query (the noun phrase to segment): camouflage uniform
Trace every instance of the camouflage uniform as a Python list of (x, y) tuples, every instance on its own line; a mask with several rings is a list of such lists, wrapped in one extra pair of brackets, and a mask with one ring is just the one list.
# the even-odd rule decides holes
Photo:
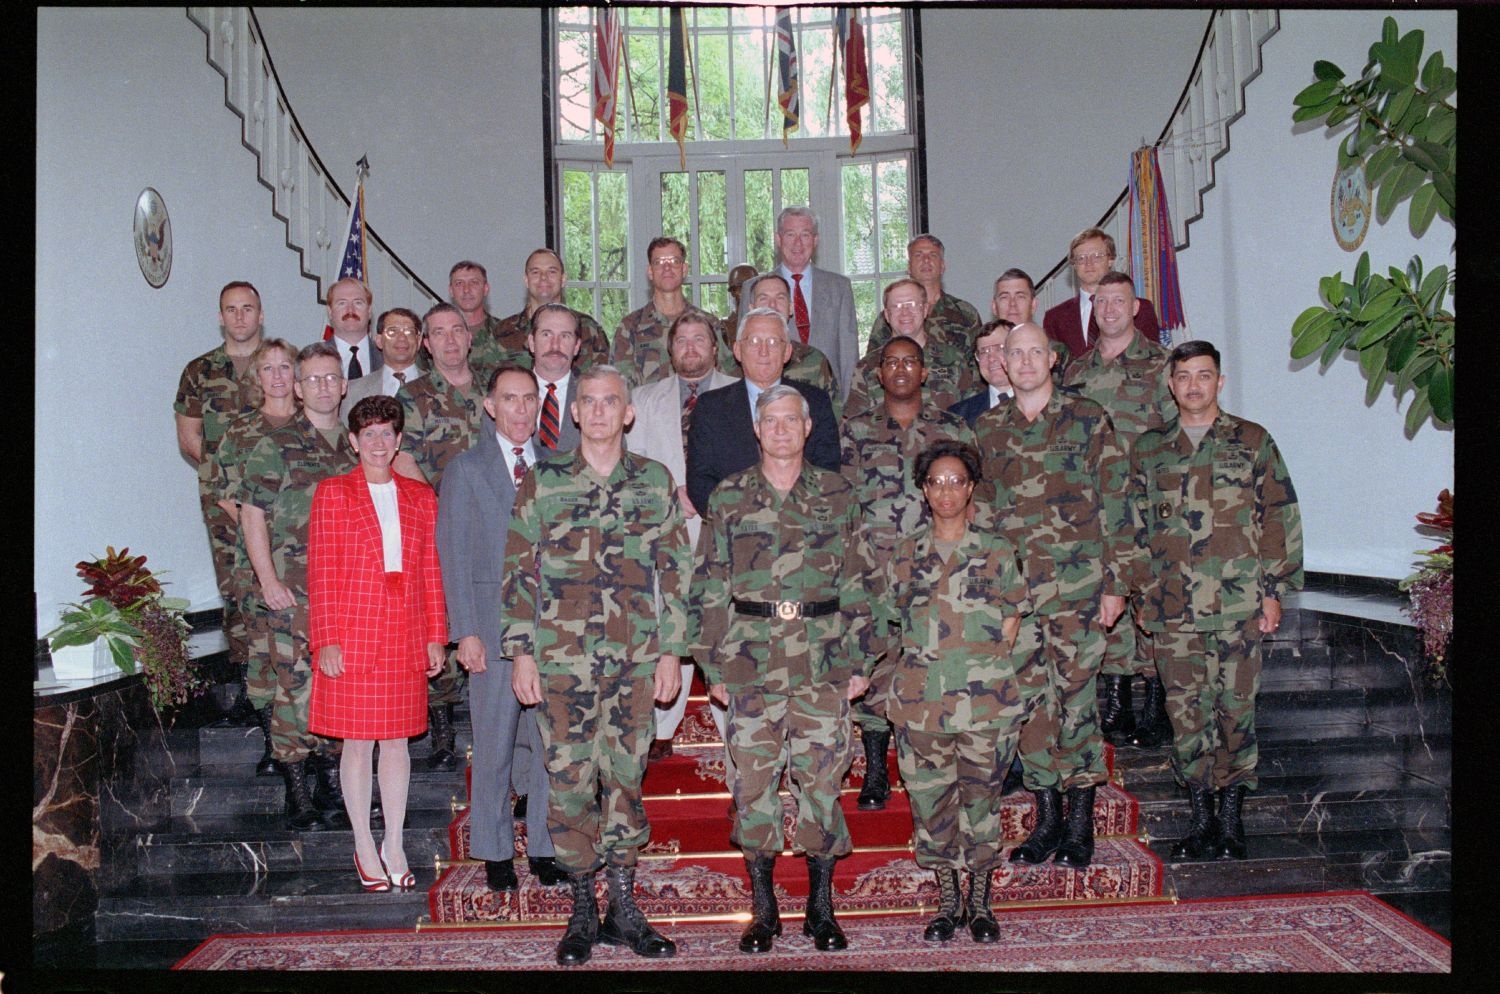
[(1262, 426), (1221, 412), (1196, 449), (1176, 420), (1140, 436), (1131, 458), (1132, 492), (1142, 524), (1138, 541), (1150, 554), (1136, 558), (1130, 575), (1141, 594), (1142, 626), (1155, 635), (1156, 662), (1167, 689), (1167, 708), (1174, 730), (1172, 764), (1180, 783), (1220, 788), (1238, 784), (1254, 789), (1257, 752), (1253, 709), (1259, 684), (1262, 598), (1284, 599), (1286, 591), (1300, 589), (1303, 581), (1300, 513), (1288, 471), (1271, 437)]
[(252, 411), (226, 347), (222, 344), (189, 362), (182, 372), (173, 409), (177, 414), (203, 420), (203, 457), (197, 467), (201, 513), (207, 529), (217, 587), (224, 602), (224, 626), (231, 662), (237, 666), (247, 663), (249, 652), (246, 623), (239, 610), (232, 581), (234, 563), (235, 523), (219, 504), (210, 484), (216, 450), (230, 420)]
[(1104, 649), (1104, 630), (1098, 620), (1101, 594), (1126, 595), (1125, 569), (1134, 553), (1134, 528), (1126, 495), (1128, 458), (1117, 442), (1109, 417), (1097, 403), (1055, 389), (1046, 406), (1030, 424), (1017, 404), (1002, 405), (981, 415), (974, 427), (984, 460), (983, 477), (994, 486), (994, 511), (1001, 531), (1018, 544), (1035, 613), (1020, 629), (1017, 659), (1031, 655), (1021, 675), (1028, 692), (1040, 692), (1043, 700), (1024, 725), (1020, 742), (1024, 784), (1031, 790), (1065, 790), (1102, 784), (1106, 778), (1095, 688)]
[[(483, 420), (484, 383), (472, 360), (472, 350), (470, 368), (473, 377), (466, 391), (454, 386), (435, 368), (425, 376), (402, 386), (395, 397), (402, 403), (405, 421), (401, 448), (413, 457), (435, 491), (439, 491), (442, 472), (450, 459), (467, 450), (474, 442)], [(456, 704), (463, 699), (467, 673), (457, 664), (456, 650), (450, 650), (441, 672), (428, 680), (429, 706)]]
[[(487, 316), (483, 338), (476, 328), (470, 354), (470, 364), (480, 375), (481, 387), (488, 382), (489, 376), (501, 362), (513, 362), (529, 369), (532, 365), (532, 358), (527, 348), (526, 340), (533, 327), (531, 318), (524, 310), (501, 320)], [(609, 343), (601, 326), (589, 314), (573, 310), (578, 319), (580, 347), (574, 366), (575, 371), (583, 371), (594, 365), (609, 362)]]
[(693, 554), (670, 472), (659, 462), (626, 451), (606, 481), (590, 468), (580, 449), (540, 459), (522, 481), (508, 535), (503, 583), (501, 655), (535, 657), (544, 697), (537, 714), (549, 774), (548, 825), (559, 865), (571, 873), (591, 873), (602, 865), (633, 866), (650, 835), (640, 790), (654, 729), (654, 672), (661, 654), (689, 656), (686, 601)]
[[(963, 419), (926, 403), (918, 415), (905, 430), (883, 408), (846, 418), (840, 429), (841, 473), (854, 489), (865, 534), (877, 563), (889, 560), (901, 539), (914, 533), (928, 517), (923, 491), (912, 480), (911, 467), (917, 456), (941, 438), (974, 444), (975, 436)], [(853, 717), (863, 731), (889, 732), (892, 724), (875, 708), (890, 665), (889, 661), (872, 672), (872, 691), (853, 708)]]
[[(735, 768), (733, 841), (749, 857), (778, 855), (784, 846), (782, 805), (777, 793), (783, 767), (788, 764), (798, 807), (793, 848), (815, 856), (842, 856), (852, 847), (839, 803), (841, 777), (849, 764), (851, 743), (847, 689), (853, 674), (865, 675), (884, 647), (870, 620), (871, 604), (882, 587), (859, 523), (855, 492), (841, 476), (804, 463), (799, 479), (784, 497), (774, 489), (757, 465), (727, 477), (711, 494), (701, 534), (692, 600), (698, 609), (697, 657), (709, 684), (725, 684), (728, 700), (729, 747)], [(739, 612), (735, 599), (752, 604), (838, 602), (838, 610), (816, 617), (762, 617)]]
[[(1062, 383), (1105, 408), (1115, 427), (1117, 439), (1128, 454), (1137, 438), (1146, 430), (1160, 427), (1177, 415), (1168, 380), (1169, 351), (1133, 329), (1131, 341), (1120, 355), (1107, 360), (1095, 345), (1078, 356), (1068, 359)], [(1133, 611), (1106, 633), (1106, 651), (1101, 671), (1102, 675), (1156, 675), (1148, 633), (1137, 631)]]
[[(673, 369), (668, 348), (668, 333), (673, 320), (659, 312), (652, 302), (624, 317), (614, 333), (610, 346), (610, 363), (620, 370), (632, 388), (652, 382), (672, 373)], [(712, 330), (717, 342), (724, 340), (724, 329), (721, 321), (716, 319)]]
[[(236, 501), (241, 487), (245, 460), (262, 437), (296, 419), (297, 415), (285, 421), (273, 422), (258, 409), (232, 419), (220, 440), (210, 470), (209, 488), (213, 499)], [(229, 580), (231, 603), (242, 628), (246, 645), (263, 644), (264, 634), (260, 629), (261, 614), (255, 610), (255, 601), (258, 596), (258, 583), (245, 548), (242, 534), (236, 526), (234, 533), (233, 561)], [(257, 652), (248, 656), (245, 679), (248, 699), (257, 710), (273, 701), (277, 681), (267, 653)]]
[(314, 490), (322, 479), (350, 472), (358, 463), (343, 425), (325, 431), (314, 426), (301, 413), (289, 424), (265, 434), (245, 459), (238, 500), (264, 511), (270, 536), (271, 559), (277, 575), (297, 600), (293, 607), (275, 612), (265, 606), (257, 589), (251, 597), (256, 616), (252, 626), (258, 633), (258, 643), (251, 650), (267, 657), (277, 679), (270, 720), (270, 741), (274, 758), (284, 763), (298, 763), (313, 752), (336, 756), (340, 742), (308, 732), (308, 705), (312, 682), (311, 657), (308, 636), (307, 554), (309, 520)]
[(1013, 544), (999, 533), (970, 526), (948, 560), (935, 546), (930, 524), (904, 537), (885, 567), (889, 594), (875, 605), (876, 628), (883, 630), (887, 621), (901, 627), (885, 703), (886, 713), (894, 725), (900, 767), (914, 817), (916, 863), (928, 868), (965, 868), (982, 874), (998, 863), (1001, 843), (1000, 806), (1002, 780), (1015, 750), (1026, 705), (1018, 681), (1016, 656), (1003, 650), (1002, 620), (1029, 612), (1030, 603)]
[[(944, 342), (965, 355), (972, 353), (975, 342), (981, 332), (982, 320), (976, 308), (967, 302), (944, 291), (930, 308), (926, 323), (927, 334)], [(891, 337), (890, 327), (882, 312), (877, 314), (870, 333), (865, 356), (875, 354)]]
[[(924, 364), (928, 375), (923, 387), (924, 397), (935, 407), (945, 409), (974, 393), (982, 383), (971, 349), (963, 350), (935, 337), (930, 320), (927, 326), (927, 342), (923, 349)], [(854, 382), (845, 401), (843, 416), (848, 418), (867, 411), (881, 409), (884, 403), (884, 389), (879, 382), (879, 352), (868, 354), (857, 364), (853, 378)]]

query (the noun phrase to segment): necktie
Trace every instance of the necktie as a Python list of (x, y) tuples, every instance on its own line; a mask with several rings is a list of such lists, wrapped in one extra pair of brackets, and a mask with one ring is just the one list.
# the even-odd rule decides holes
[(516, 458), (514, 463), (513, 476), (514, 483), (517, 489), (519, 489), (528, 467), (524, 458), (524, 447), (520, 446), (515, 446), (512, 450)]
[(1087, 321), (1082, 322), (1083, 326), (1083, 342), (1086, 347), (1090, 341), (1090, 330), (1094, 325), (1094, 316), (1092, 312), (1094, 301), (1094, 294), (1089, 295), (1090, 312)]
[(793, 292), (794, 314), (795, 321), (802, 344), (808, 344), (810, 331), (810, 316), (806, 300), (801, 287), (801, 282), (803, 274), (793, 274), (794, 288)]
[(556, 383), (548, 383), (546, 396), (542, 408), (538, 437), (542, 445), (549, 449), (556, 449), (559, 441), (560, 426), (559, 413), (559, 407), (556, 394)]
[(394, 371), (392, 375), (397, 381), (399, 385), (404, 385), (406, 381), (406, 374), (401, 371)]
[(347, 370), (347, 379), (353, 379), (362, 376), (363, 370), (357, 353), (359, 346), (355, 345), (351, 347), (351, 356)]
[(684, 443), (686, 447), (686, 441), (691, 421), (691, 416), (698, 399), (698, 392), (699, 382), (689, 382), (689, 394), (685, 400), (682, 412), (681, 423)]

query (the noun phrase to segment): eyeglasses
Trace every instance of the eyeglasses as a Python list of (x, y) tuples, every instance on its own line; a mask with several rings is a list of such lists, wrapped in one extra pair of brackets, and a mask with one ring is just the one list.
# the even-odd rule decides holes
[(417, 337), (419, 333), (418, 329), (409, 326), (399, 325), (389, 325), (379, 333), (385, 338), (392, 339), (399, 337)]
[(953, 488), (961, 488), (972, 484), (972, 480), (967, 477), (950, 476), (942, 477), (929, 477), (925, 480), (925, 485), (934, 489)]
[(657, 258), (651, 262), (652, 266), (658, 268), (665, 268), (678, 266), (684, 264), (684, 258), (673, 256), (664, 256)]
[(786, 345), (787, 339), (779, 337), (773, 337), (753, 336), (743, 340), (746, 346), (750, 348), (761, 349), (759, 348), (778, 349)]
[(918, 309), (923, 306), (920, 301), (912, 300), (902, 300), (888, 303), (888, 307), (894, 311), (913, 310)]
[(994, 356), (1003, 356), (1005, 348), (1001, 345), (991, 345), (989, 346), (983, 346), (976, 349), (976, 356), (982, 360)]
[(1090, 263), (1094, 263), (1112, 258), (1109, 254), (1101, 252), (1075, 254), (1072, 258), (1073, 264)]
[(339, 373), (329, 373), (327, 374), (311, 374), (301, 377), (301, 382), (312, 387), (324, 386), (328, 387), (332, 387), (336, 385), (345, 378)]
[(881, 367), (886, 368), (921, 368), (924, 364), (921, 356), (891, 356), (881, 360)]

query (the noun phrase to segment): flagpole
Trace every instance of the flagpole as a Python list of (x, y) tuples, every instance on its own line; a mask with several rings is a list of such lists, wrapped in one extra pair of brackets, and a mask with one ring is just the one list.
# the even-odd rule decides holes
[(633, 75), (630, 70), (627, 26), (625, 22), (625, 12), (622, 8), (620, 12), (621, 18), (621, 63), (626, 79), (626, 85), (631, 111), (631, 119), (633, 123), (633, 131), (640, 130), (639, 116), (634, 96)]
[[(697, 134), (702, 141), (703, 133), (701, 118), (701, 100), (695, 66), (691, 39), (694, 35), (689, 30), (684, 18), (683, 29), (683, 42), (687, 75), (691, 78), (694, 104), (694, 120)], [(696, 11), (693, 11), (693, 18), (696, 25)]]
[(829, 95), (825, 117), (825, 133), (831, 132), (831, 117), (836, 95), (836, 89), (842, 44), (839, 35), (837, 24), (837, 13), (835, 13), (835, 22), (831, 26), (834, 33), (833, 56), (831, 65)]

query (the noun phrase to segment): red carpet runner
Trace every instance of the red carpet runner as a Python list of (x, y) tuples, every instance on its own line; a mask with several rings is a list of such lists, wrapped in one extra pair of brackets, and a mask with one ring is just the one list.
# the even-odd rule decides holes
[[(637, 874), (638, 904), (652, 919), (746, 918), (750, 892), (742, 857), (730, 845), (729, 797), (723, 782), (722, 748), (704, 697), (694, 697), (674, 742), (674, 756), (650, 765), (643, 784), (652, 840)], [(1112, 783), (1098, 792), (1095, 815), (1096, 850), (1092, 865), (1080, 872), (1048, 863), (1036, 866), (1005, 862), (995, 873), (992, 895), (996, 906), (1077, 901), (1097, 902), (1160, 898), (1163, 870), (1157, 857), (1135, 840), (1139, 806), (1131, 796)], [(913, 826), (905, 792), (895, 788), (884, 812), (859, 812), (855, 802), (863, 782), (864, 762), (860, 752), (840, 798), (856, 851), (836, 864), (834, 882), (837, 912), (913, 912), (933, 908), (937, 894), (932, 872), (916, 866), (911, 849)], [(486, 887), (483, 863), (469, 860), (467, 809), (459, 812), (449, 830), (452, 860), (429, 893), (430, 918), (437, 925), (564, 921), (571, 906), (565, 887), (543, 888), (527, 875), (525, 859), (515, 861), (521, 887), (517, 893), (494, 893)], [(806, 860), (785, 856), (777, 862), (775, 881), (784, 916), (800, 916), (807, 892)], [(1034, 803), (1029, 792), (1020, 791), (1004, 799), (1003, 834), (1008, 849), (1025, 838), (1034, 823)], [(788, 829), (794, 814), (794, 801), (783, 789)], [(893, 750), (887, 758), (893, 784), (899, 782)], [(524, 825), (517, 823), (518, 849), (524, 847)], [(604, 880), (600, 874), (597, 893), (604, 898)]]
[(1403, 973), (1452, 972), (1450, 943), (1364, 892), (1266, 896), (1085, 908), (1015, 908), (1000, 910), (1001, 942), (981, 947), (962, 937), (942, 945), (920, 940), (925, 916), (844, 917), (850, 950), (821, 954), (794, 928), (769, 953), (751, 957), (737, 951), (738, 924), (699, 922), (676, 924), (663, 929), (679, 944), (679, 954), (671, 960), (644, 960), (621, 948), (599, 946), (586, 966), (561, 968), (554, 963), (557, 928), (520, 926), (262, 936), (238, 935), (211, 937), (176, 965), (177, 970), (533, 970), (898, 971), (1193, 972), (1235, 975), (1250, 972)]

